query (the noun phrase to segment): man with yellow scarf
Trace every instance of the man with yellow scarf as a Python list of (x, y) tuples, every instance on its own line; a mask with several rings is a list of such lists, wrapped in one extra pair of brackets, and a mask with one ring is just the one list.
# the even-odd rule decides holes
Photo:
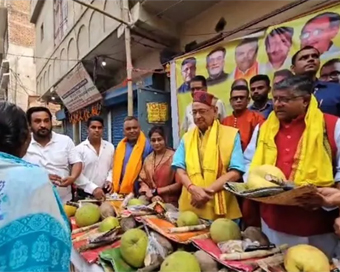
[(137, 118), (132, 116), (127, 116), (124, 121), (124, 134), (125, 138), (121, 140), (116, 149), (113, 162), (112, 181), (112, 192), (125, 195), (134, 192), (138, 192), (138, 185), (136, 182), (138, 178), (144, 159), (152, 152), (152, 148), (149, 142), (140, 128), (140, 125)]
[[(288, 180), (292, 181), (298, 186), (310, 184), (320, 187), (333, 187), (340, 179), (340, 159), (339, 155), (340, 145), (340, 123), (337, 117), (323, 113), (319, 110), (316, 98), (312, 95), (314, 88), (313, 81), (305, 76), (291, 76), (274, 85), (273, 92), (274, 111), (263, 124), (255, 129), (251, 140), (244, 154), (248, 170), (260, 165), (274, 165), (282, 170)], [(335, 208), (322, 207), (322, 198), (318, 195), (312, 195), (307, 199), (301, 200), (301, 207), (293, 206), (284, 206), (261, 204), (260, 210), (262, 230), (273, 244), (287, 244), (291, 246), (299, 244), (309, 244), (317, 247), (330, 257), (334, 252), (337, 244), (337, 240), (333, 232), (333, 223), (339, 211)], [(244, 181), (248, 180), (245, 174)]]
[(237, 129), (231, 127), (223, 126), (216, 119), (217, 115), (216, 98), (205, 91), (195, 91), (193, 98), (192, 111), (196, 127), (186, 133), (183, 137), (177, 150), (174, 155), (172, 165), (176, 170), (180, 180), (183, 185), (182, 192), (179, 201), (179, 211), (185, 211), (189, 210), (194, 212), (200, 217), (209, 220), (213, 220), (220, 217), (235, 219), (241, 218), (241, 213), (235, 196), (228, 193), (223, 189), (223, 185), (229, 181), (239, 181), (244, 171), (244, 162), (241, 145), (240, 137)]

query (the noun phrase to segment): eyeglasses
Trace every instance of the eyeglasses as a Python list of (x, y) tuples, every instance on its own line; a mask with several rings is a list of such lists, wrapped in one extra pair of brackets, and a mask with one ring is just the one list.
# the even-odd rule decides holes
[(301, 94), (300, 96), (286, 97), (273, 97), (272, 99), (273, 103), (278, 102), (278, 103), (287, 104), (292, 101), (297, 99), (303, 97)]
[(230, 100), (234, 102), (238, 101), (236, 100), (241, 100), (242, 101), (248, 98), (245, 96), (233, 96), (235, 97), (231, 97)]
[(340, 75), (340, 71), (333, 71), (333, 72), (326, 74), (322, 74), (320, 78), (321, 79), (323, 80), (327, 80), (329, 78), (338, 78)]
[(201, 109), (197, 110), (193, 110), (192, 113), (193, 117), (194, 116), (198, 114), (200, 115), (204, 115), (210, 110), (206, 109)]
[(301, 34), (301, 39), (307, 39), (311, 37), (312, 36), (317, 37), (324, 33), (324, 30), (322, 29), (316, 29), (310, 32), (305, 32)]

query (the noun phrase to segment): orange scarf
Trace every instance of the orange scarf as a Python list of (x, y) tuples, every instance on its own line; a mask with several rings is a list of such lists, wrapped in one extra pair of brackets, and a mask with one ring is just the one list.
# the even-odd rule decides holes
[(120, 183), (123, 166), (126, 148), (127, 137), (120, 141), (115, 152), (114, 159), (112, 175), (113, 189), (114, 193), (126, 194), (133, 193), (134, 183), (137, 178), (142, 167), (142, 155), (145, 148), (146, 142), (146, 136), (141, 131), (138, 139), (133, 149), (125, 170), (125, 173), (121, 185)]

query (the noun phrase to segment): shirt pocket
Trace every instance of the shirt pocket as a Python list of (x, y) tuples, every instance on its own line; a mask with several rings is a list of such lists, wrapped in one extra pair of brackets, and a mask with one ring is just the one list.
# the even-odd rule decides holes
[(59, 151), (54, 152), (49, 156), (51, 157), (50, 159), (53, 165), (58, 166), (63, 166), (68, 165), (68, 152), (65, 150), (61, 150)]

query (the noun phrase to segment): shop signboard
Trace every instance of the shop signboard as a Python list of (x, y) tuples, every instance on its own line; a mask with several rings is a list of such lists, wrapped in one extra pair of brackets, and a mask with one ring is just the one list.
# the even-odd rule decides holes
[(102, 99), (101, 95), (82, 63), (79, 63), (62, 80), (56, 87), (55, 90), (69, 112), (72, 113), (87, 106), (96, 102)]

